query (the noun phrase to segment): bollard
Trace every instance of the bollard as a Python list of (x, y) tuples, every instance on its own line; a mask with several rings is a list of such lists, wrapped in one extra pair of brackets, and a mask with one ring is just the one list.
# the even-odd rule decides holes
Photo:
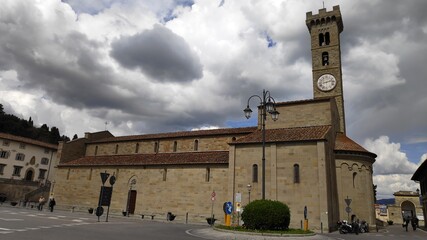
[(301, 219), (300, 223), (300, 227), (301, 225), (300, 229), (303, 229), (303, 225), (302, 227), (303, 221)]
[(186, 224), (188, 224), (188, 211), (186, 214)]
[(323, 235), (323, 222), (321, 222), (321, 232)]

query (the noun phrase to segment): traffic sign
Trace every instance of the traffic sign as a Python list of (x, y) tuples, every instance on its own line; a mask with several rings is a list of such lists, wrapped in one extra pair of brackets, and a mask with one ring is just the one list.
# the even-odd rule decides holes
[(236, 211), (239, 212), (241, 211), (241, 203), (240, 202), (236, 202)]
[(211, 197), (211, 201), (215, 201), (215, 197)]
[(226, 202), (224, 205), (224, 212), (227, 214), (231, 214), (233, 211), (233, 206), (231, 202)]
[(352, 199), (350, 199), (349, 200), (348, 195), (346, 199), (344, 199), (348, 207), (349, 205), (350, 207), (350, 205), (352, 201)]
[(347, 208), (345, 209), (347, 213), (349, 213), (353, 210), (349, 207), (345, 207)]
[(213, 199), (216, 195), (215, 191), (213, 191), (211, 195), (211, 196)]

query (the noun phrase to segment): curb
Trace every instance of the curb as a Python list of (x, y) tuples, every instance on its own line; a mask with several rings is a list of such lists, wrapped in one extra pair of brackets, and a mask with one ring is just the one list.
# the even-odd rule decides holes
[(235, 231), (217, 228), (218, 227), (213, 227), (213, 230), (221, 232), (237, 234), (244, 235), (266, 236), (279, 237), (309, 237), (317, 235), (315, 234), (317, 233), (303, 234), (290, 234), (272, 233), (265, 233), (249, 232)]

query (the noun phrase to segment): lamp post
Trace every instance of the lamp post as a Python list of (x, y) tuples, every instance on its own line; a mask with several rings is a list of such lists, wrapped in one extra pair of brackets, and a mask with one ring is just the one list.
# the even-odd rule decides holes
[(262, 198), (264, 201), (265, 197), (265, 131), (265, 124), (267, 113), (269, 113), (274, 121), (278, 120), (279, 113), (276, 109), (275, 104), (276, 104), (274, 98), (270, 96), (270, 92), (265, 90), (263, 90), (263, 92), (262, 97), (258, 95), (252, 95), (248, 100), (246, 109), (243, 110), (247, 119), (249, 119), (251, 116), (252, 111), (249, 106), (249, 103), (252, 98), (256, 97), (260, 99), (260, 104), (259, 108), (261, 109), (262, 142)]
[(248, 203), (252, 202), (251, 201), (250, 195), (251, 193), (251, 188), (252, 188), (251, 184), (249, 184), (247, 185), (248, 193)]

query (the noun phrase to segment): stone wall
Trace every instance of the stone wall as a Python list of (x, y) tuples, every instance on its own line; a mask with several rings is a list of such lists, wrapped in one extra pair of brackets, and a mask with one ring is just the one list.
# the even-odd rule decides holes
[[(224, 202), (228, 200), (226, 196), (227, 190), (227, 175), (228, 169), (226, 165), (200, 165), (198, 166), (171, 166), (120, 168), (66, 168), (60, 167), (57, 172), (57, 179), (55, 187), (55, 198), (59, 208), (72, 209), (84, 211), (88, 208), (97, 208), (101, 182), (100, 173), (106, 171), (111, 174), (115, 173), (117, 180), (114, 186), (110, 212), (119, 213), (126, 209), (128, 193), (130, 188), (129, 179), (136, 179), (136, 184), (132, 189), (137, 191), (135, 214), (153, 214), (165, 219), (168, 211), (177, 215), (177, 219), (184, 220), (188, 212), (189, 221), (206, 222), (205, 218), (210, 216), (212, 207), (211, 192), (216, 191), (216, 199), (214, 203), (214, 213), (220, 221), (223, 215), (222, 207)], [(207, 168), (210, 168), (210, 179), (206, 181)], [(163, 179), (165, 168), (167, 172), (165, 182)], [(110, 186), (107, 180), (106, 186)]]

